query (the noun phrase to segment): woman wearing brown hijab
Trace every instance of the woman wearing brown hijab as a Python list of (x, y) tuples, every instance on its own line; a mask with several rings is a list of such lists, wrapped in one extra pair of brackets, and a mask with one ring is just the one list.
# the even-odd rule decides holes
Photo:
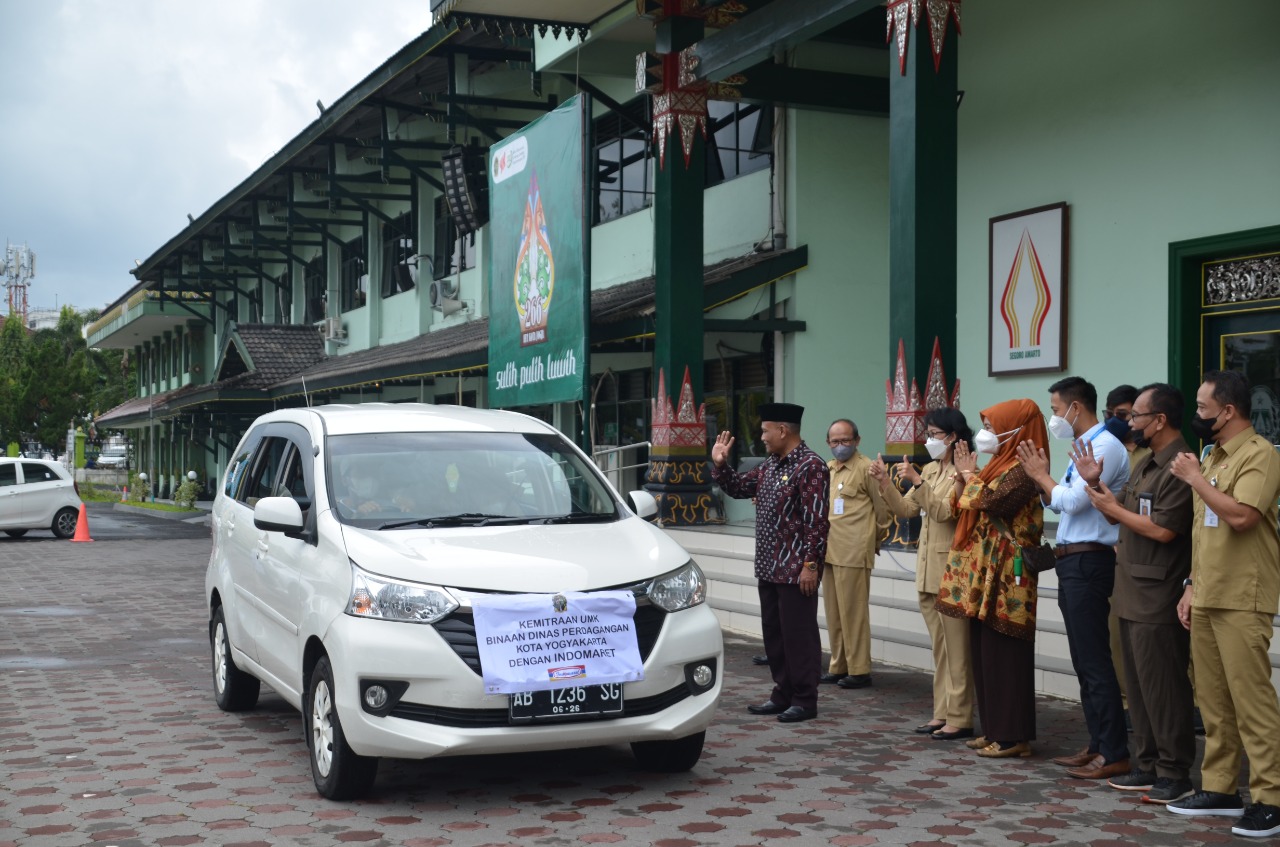
[(955, 452), (955, 504), (959, 517), (950, 555), (940, 584), (937, 610), (943, 615), (969, 619), (971, 661), (983, 736), (967, 743), (986, 758), (1030, 757), (1030, 741), (1035, 739), (1034, 646), (1037, 593), (1035, 574), (1014, 572), (1020, 546), (1040, 545), (1043, 526), (1043, 509), (1036, 484), (1027, 476), (1017, 458), (1016, 443), (1026, 440), (1048, 452), (1048, 440), (1041, 412), (1032, 400), (1024, 399), (1003, 402), (982, 411), (983, 430), (975, 434), (975, 447), (993, 457), (979, 473), (976, 456), (958, 443)]

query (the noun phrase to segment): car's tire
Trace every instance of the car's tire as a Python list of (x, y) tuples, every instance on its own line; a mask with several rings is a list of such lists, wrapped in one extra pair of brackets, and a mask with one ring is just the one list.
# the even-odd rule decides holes
[(210, 628), (213, 684), (216, 704), (224, 711), (233, 712), (248, 710), (255, 706), (259, 696), (261, 683), (258, 679), (235, 666), (223, 610), (220, 606), (214, 613)]
[(312, 672), (306, 692), (303, 715), (314, 783), (319, 794), (331, 800), (350, 800), (362, 796), (374, 783), (378, 767), (378, 758), (356, 755), (347, 743), (337, 711), (332, 669), (328, 658), (322, 655)]
[(700, 732), (683, 738), (667, 741), (643, 741), (631, 743), (633, 754), (639, 766), (644, 770), (655, 772), (670, 773), (684, 772), (690, 770), (699, 760), (704, 746), (705, 732)]
[(79, 516), (78, 510), (68, 507), (58, 511), (54, 517), (51, 526), (51, 530), (59, 539), (68, 539), (74, 536)]
[(9, 530), (5, 530), (5, 534), (13, 538), (20, 538), (24, 536), (29, 531), (26, 529), (13, 529)]

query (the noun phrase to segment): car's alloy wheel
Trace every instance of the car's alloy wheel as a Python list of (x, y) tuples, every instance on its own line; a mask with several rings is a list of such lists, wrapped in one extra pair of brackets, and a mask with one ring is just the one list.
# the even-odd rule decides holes
[(240, 670), (234, 663), (228, 637), (223, 609), (219, 607), (215, 612), (211, 625), (212, 671), (216, 704), (223, 710), (231, 712), (250, 709), (256, 704), (260, 691), (260, 680)]
[(355, 753), (346, 742), (335, 701), (332, 669), (328, 657), (321, 657), (312, 671), (304, 716), (314, 782), (319, 793), (330, 800), (349, 800), (363, 795), (372, 785), (376, 777), (378, 758), (361, 756)]
[(64, 539), (70, 538), (74, 535), (78, 521), (78, 511), (68, 507), (57, 512), (53, 520), (51, 527), (52, 532), (59, 538)]

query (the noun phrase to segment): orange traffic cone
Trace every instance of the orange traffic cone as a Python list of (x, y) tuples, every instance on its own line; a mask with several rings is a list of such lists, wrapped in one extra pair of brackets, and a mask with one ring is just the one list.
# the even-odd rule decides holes
[(91, 542), (94, 540), (90, 537), (87, 516), (86, 505), (82, 502), (79, 508), (79, 513), (75, 533), (71, 541), (76, 542)]
[(128, 498), (128, 489), (126, 485), (122, 489), (121, 502), (126, 502)]

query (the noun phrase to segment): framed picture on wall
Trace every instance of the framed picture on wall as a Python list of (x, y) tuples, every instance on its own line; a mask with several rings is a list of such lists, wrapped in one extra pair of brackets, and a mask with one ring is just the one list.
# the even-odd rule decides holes
[(989, 226), (989, 376), (1063, 371), (1066, 367), (1067, 337), (1068, 205), (1063, 202), (990, 218)]

